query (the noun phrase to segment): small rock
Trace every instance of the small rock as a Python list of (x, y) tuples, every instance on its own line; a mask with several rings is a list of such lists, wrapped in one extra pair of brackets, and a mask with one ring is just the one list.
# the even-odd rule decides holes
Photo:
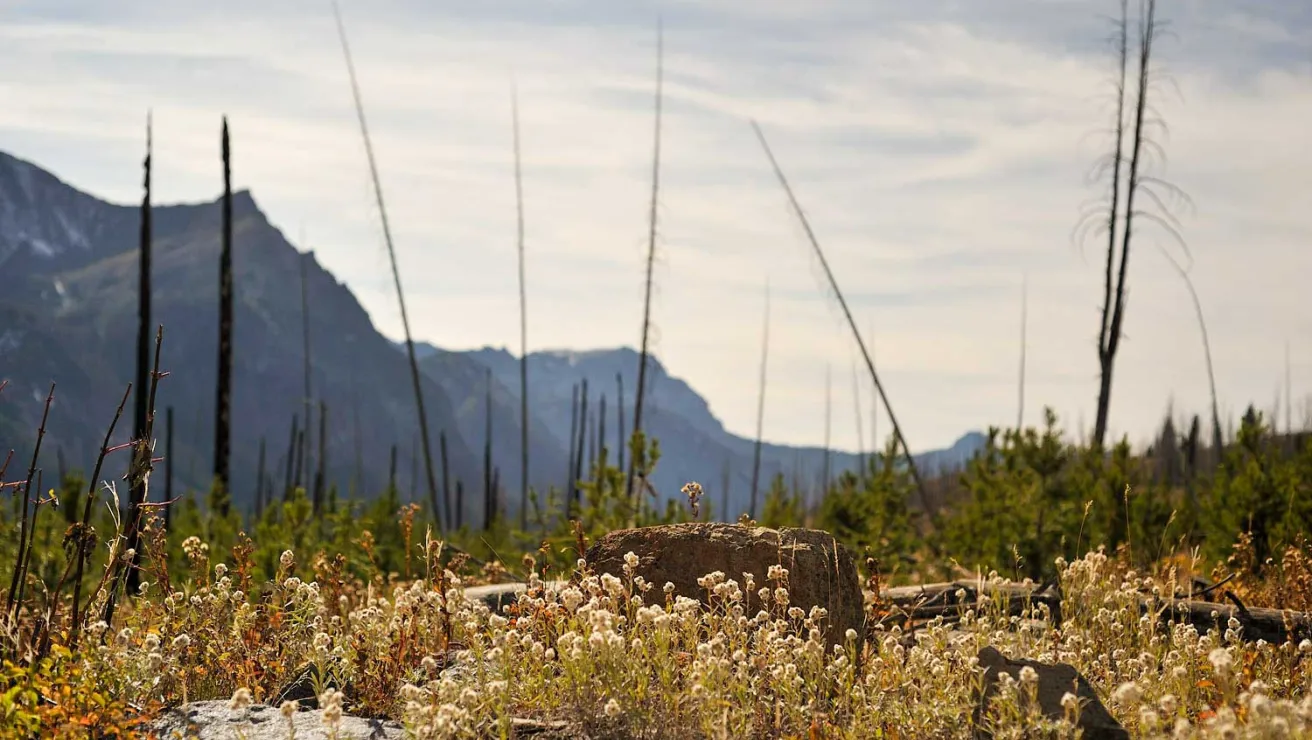
[[(743, 572), (754, 574), (756, 589), (775, 584), (767, 580), (769, 566), (779, 564), (788, 569), (789, 604), (808, 611), (815, 605), (828, 609), (827, 635), (830, 644), (845, 644), (845, 630), (854, 629), (860, 641), (864, 635), (863, 596), (854, 561), (849, 551), (825, 531), (796, 528), (773, 529), (712, 522), (691, 522), (613, 531), (597, 540), (587, 551), (586, 562), (593, 570), (623, 578), (624, 555), (631, 551), (640, 558), (635, 573), (655, 585), (644, 597), (648, 604), (664, 603), (663, 584), (672, 582), (676, 594), (708, 602), (706, 590), (697, 584), (697, 578), (717, 570), (743, 585)], [(751, 594), (752, 613), (760, 603), (758, 596)]]
[(1018, 680), (1021, 668), (1028, 666), (1038, 673), (1037, 697), (1043, 716), (1058, 720), (1065, 715), (1060, 699), (1068, 692), (1075, 694), (1081, 704), (1078, 726), (1083, 730), (1083, 740), (1129, 740), (1130, 735), (1106, 709), (1086, 679), (1072, 665), (1061, 663), (1051, 664), (1025, 659), (1009, 659), (991, 646), (986, 646), (978, 652), (979, 665), (985, 669), (983, 693), (974, 717), (977, 737), (988, 737), (987, 731), (979, 726), (982, 713), (992, 695), (997, 692), (998, 674), (1005, 672)]
[(333, 688), (342, 692), (348, 705), (355, 696), (353, 689), (349, 684), (342, 685), (332, 673), (320, 678), (318, 665), (309, 662), (296, 671), (295, 677), (286, 683), (275, 695), (271, 705), (276, 707), (287, 701), (297, 701), (305, 708), (318, 709), (318, 694), (315, 686), (320, 686), (324, 689)]
[[(505, 607), (516, 602), (520, 594), (524, 593), (527, 588), (527, 584), (521, 582), (468, 587), (463, 589), (465, 597), (471, 603), (482, 601), (492, 612), (500, 614)], [(563, 588), (568, 585), (567, 581), (551, 580), (553, 581), (542, 581), (543, 588), (556, 589)]]

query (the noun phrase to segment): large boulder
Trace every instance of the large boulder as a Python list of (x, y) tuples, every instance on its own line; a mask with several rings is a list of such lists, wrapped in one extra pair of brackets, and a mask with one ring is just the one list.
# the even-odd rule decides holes
[(1079, 700), (1080, 708), (1078, 723), (1084, 740), (1129, 740), (1130, 735), (1102, 704), (1091, 685), (1073, 666), (1063, 663), (1044, 663), (1032, 660), (1008, 658), (992, 646), (986, 646), (978, 652), (979, 666), (984, 669), (983, 688), (975, 713), (975, 737), (984, 738), (989, 736), (987, 729), (980, 725), (980, 719), (993, 695), (997, 693), (1001, 673), (1007, 673), (1014, 679), (1019, 678), (1022, 667), (1031, 667), (1037, 674), (1037, 700), (1042, 714), (1051, 719), (1063, 718), (1065, 710), (1061, 703), (1062, 697), (1069, 692)]
[(624, 555), (631, 551), (639, 558), (635, 572), (656, 586), (644, 596), (649, 604), (664, 603), (663, 584), (672, 582), (676, 594), (707, 602), (707, 591), (696, 583), (701, 576), (719, 570), (742, 585), (744, 572), (753, 574), (757, 589), (775, 584), (767, 580), (770, 565), (781, 565), (787, 569), (790, 604), (808, 611), (813, 605), (828, 609), (828, 637), (831, 644), (845, 644), (845, 630), (854, 629), (861, 640), (864, 636), (863, 594), (852, 554), (825, 531), (796, 528), (773, 529), (713, 522), (689, 522), (613, 531), (597, 540), (587, 551), (585, 559), (591, 570), (623, 578)]

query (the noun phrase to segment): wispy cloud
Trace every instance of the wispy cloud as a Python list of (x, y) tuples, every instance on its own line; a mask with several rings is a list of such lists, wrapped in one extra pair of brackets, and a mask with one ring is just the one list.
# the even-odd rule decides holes
[[(754, 420), (761, 287), (768, 277), (776, 297), (766, 433), (777, 442), (820, 442), (825, 366), (843, 378), (852, 364), (852, 342), (745, 119), (759, 118), (818, 232), (863, 329), (873, 333), (877, 361), (913, 447), (946, 445), (964, 430), (1014, 418), (1021, 277), (1030, 275), (1029, 409), (1050, 403), (1070, 423), (1092, 421), (1100, 260), (1096, 243), (1080, 251), (1069, 240), (1081, 203), (1102, 193), (1083, 181), (1108, 118), (1110, 0), (900, 3), (556, 0), (445, 4), (390, 0), (343, 5), (373, 131), (417, 335), (447, 347), (515, 344), (517, 322), (509, 91), (512, 74), (521, 92), (532, 348), (631, 345), (637, 341), (650, 164), (656, 15), (666, 26), (667, 97), (656, 324), (662, 361), (704, 394), (732, 430), (750, 434)], [(226, 112), (234, 127), (235, 178), (290, 237), (304, 230), (323, 263), (355, 290), (381, 330), (396, 336), (399, 325), (329, 3), (29, 0), (0, 7), (0, 147), (49, 167), (77, 186), (124, 201), (134, 199), (145, 110), (154, 109), (158, 199), (196, 200), (215, 196), (218, 117)], [(1308, 54), (1312, 7), (1300, 0), (1163, 0), (1173, 34), (1158, 49), (1170, 78), (1156, 104), (1171, 126), (1166, 174), (1194, 198), (1197, 214), (1181, 214), (1213, 338), (1222, 401), (1236, 411), (1251, 400), (1268, 406), (1280, 376), (1284, 341), (1293, 341), (1296, 392), (1312, 383), (1312, 361), (1297, 341), (1312, 334), (1305, 284), (1311, 271), (1312, 67)], [(1131, 264), (1131, 296), (1112, 417), (1112, 428), (1145, 439), (1172, 399), (1177, 409), (1203, 409), (1207, 393), (1196, 326), (1185, 289), (1146, 234)], [(855, 445), (854, 423), (838, 421), (834, 438)], [(850, 381), (835, 383), (835, 402), (849, 407)]]

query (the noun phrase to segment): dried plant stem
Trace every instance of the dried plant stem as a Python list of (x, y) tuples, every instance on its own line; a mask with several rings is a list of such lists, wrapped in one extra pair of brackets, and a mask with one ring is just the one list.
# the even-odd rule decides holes
[(31, 462), (24, 485), (21, 513), (19, 545), (6, 602), (6, 613), (11, 619), (16, 617), (20, 605), (17, 600), (22, 578), (22, 567), (27, 549), (30, 545), (29, 538), (29, 527), (28, 514), (30, 505), (32, 484), (39, 458), (40, 451), (46, 431), (46, 425), (55, 387), (52, 381), (44, 407), (42, 419), (34, 446)]
[[(159, 368), (163, 328), (161, 324), (157, 330), (155, 347), (148, 399), (148, 413), (144, 437), (134, 440), (129, 479), (130, 485), (141, 487), (143, 491), (148, 491), (149, 478), (153, 469), (153, 429), (158, 382), (165, 375), (160, 373)], [(125, 551), (124, 556), (128, 558), (126, 563), (112, 556), (105, 578), (110, 584), (102, 619), (109, 625), (113, 624), (116, 595), (120, 586), (125, 585), (131, 572), (135, 571), (139, 562), (134, 551), (130, 554)], [(139, 530), (142, 507), (137, 505), (130, 514), (130, 528)]]
[(110, 441), (132, 390), (133, 385), (129, 384), (117, 409), (114, 417), (107, 430), (88, 485), (88, 490), (81, 520), (76, 526), (75, 534), (76, 566), (73, 581), (73, 589), (69, 643), (70, 650), (76, 650), (80, 626), (85, 616), (80, 609), (80, 600), (83, 574), (90, 547), (94, 544), (95, 535), (89, 524), (97, 486), (104, 460), (110, 449)]

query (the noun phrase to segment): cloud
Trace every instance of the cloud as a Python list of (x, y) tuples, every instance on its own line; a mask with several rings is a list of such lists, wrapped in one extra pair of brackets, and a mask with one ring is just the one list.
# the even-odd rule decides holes
[[(1015, 415), (1021, 279), (1029, 281), (1028, 418), (1049, 403), (1069, 422), (1091, 424), (1097, 385), (1095, 350), (1101, 272), (1100, 245), (1070, 243), (1082, 203), (1103, 193), (1083, 181), (1107, 124), (1109, 1), (868, 3), (512, 1), (453, 6), (391, 0), (343, 5), (379, 160), (416, 336), (450, 348), (516, 344), (518, 334), (509, 84), (519, 87), (524, 158), (531, 348), (635, 345), (640, 322), (653, 138), (655, 17), (663, 16), (667, 54), (655, 320), (661, 361), (703, 394), (732, 431), (752, 433), (764, 282), (775, 294), (766, 431), (774, 441), (817, 444), (823, 437), (825, 372), (832, 367), (836, 408), (850, 409), (853, 342), (814, 256), (746, 122), (758, 118), (814, 227), (863, 332), (872, 337), (882, 378), (913, 448), (944, 446), (967, 429), (1011, 422)], [(154, 109), (160, 200), (210, 199), (219, 191), (217, 119), (227, 113), (233, 126), (237, 187), (249, 187), (273, 221), (350, 285), (383, 332), (398, 336), (401, 324), (328, 2), (95, 3), (90, 0), (29, 0), (0, 10), (0, 98), (0, 146), (46, 166), (79, 187), (121, 201), (134, 200), (145, 110)], [(1266, 405), (1282, 371), (1284, 343), (1312, 332), (1303, 282), (1312, 271), (1312, 219), (1305, 207), (1312, 176), (1312, 68), (1305, 53), (1312, 9), (1296, 0), (1162, 2), (1174, 32), (1157, 47), (1165, 84), (1156, 105), (1171, 127), (1164, 174), (1193, 196), (1196, 214), (1180, 213), (1208, 319), (1223, 404), (1238, 412), (1250, 399)], [(1115, 382), (1112, 427), (1146, 440), (1172, 399), (1177, 410), (1202, 410), (1208, 395), (1198, 332), (1188, 295), (1146, 231), (1132, 258), (1130, 307)], [(850, 411), (835, 414), (834, 440), (850, 449), (857, 439)], [(1294, 341), (1294, 386), (1306, 393), (1312, 365)]]

